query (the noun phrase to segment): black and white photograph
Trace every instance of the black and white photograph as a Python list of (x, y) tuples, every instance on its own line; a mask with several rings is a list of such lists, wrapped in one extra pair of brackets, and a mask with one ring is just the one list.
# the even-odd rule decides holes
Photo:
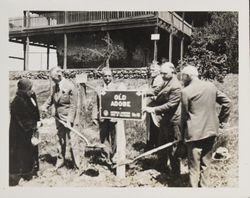
[[(136, 6), (132, 10), (115, 6), (111, 10), (81, 6), (77, 9), (68, 7), (43, 8), (34, 6), (18, 8), (6, 14), (5, 23), (9, 25), (5, 33), (8, 46), (5, 51), (6, 84), (8, 94), (4, 96), (7, 110), (4, 120), (7, 126), (3, 142), (5, 142), (5, 186), (10, 192), (29, 188), (66, 188), (85, 187), (83, 189), (104, 187), (115, 190), (132, 188), (139, 189), (175, 189), (234, 189), (236, 195), (250, 197), (250, 191), (244, 188), (246, 184), (242, 175), (245, 169), (249, 169), (249, 162), (243, 161), (249, 148), (241, 149), (248, 135), (246, 123), (249, 104), (244, 108), (242, 103), (249, 99), (249, 90), (243, 100), (240, 91), (245, 91), (244, 84), (249, 88), (249, 42), (249, 25), (247, 35), (243, 34), (241, 23), (246, 16), (249, 21), (249, 2), (246, 2), (248, 13), (240, 5), (232, 9), (205, 9), (201, 6), (181, 6), (179, 10), (161, 6), (143, 9)], [(246, 48), (240, 43), (247, 43), (248, 49), (241, 54)], [(215, 196), (223, 197), (223, 193)]]

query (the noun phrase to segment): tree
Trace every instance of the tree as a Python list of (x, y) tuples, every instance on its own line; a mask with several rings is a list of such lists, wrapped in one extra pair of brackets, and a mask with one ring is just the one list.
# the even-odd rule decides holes
[(227, 73), (238, 73), (238, 12), (212, 12), (208, 14), (211, 16), (211, 22), (204, 27), (195, 28), (191, 39), (191, 43), (188, 47), (187, 52), (184, 57), (184, 62), (188, 63), (193, 64), (198, 67), (199, 72), (200, 72), (202, 77), (208, 79), (213, 79), (222, 80)]

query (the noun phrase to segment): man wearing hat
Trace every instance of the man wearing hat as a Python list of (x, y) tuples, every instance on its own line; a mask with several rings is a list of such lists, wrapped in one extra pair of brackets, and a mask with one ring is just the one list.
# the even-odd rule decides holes
[[(180, 102), (181, 96), (181, 85), (180, 83), (174, 74), (174, 67), (172, 63), (166, 62), (161, 66), (160, 70), (160, 74), (162, 78), (163, 82), (161, 86), (157, 87), (154, 91), (154, 98), (153, 103), (155, 104), (145, 108), (148, 113), (154, 114), (154, 121), (155, 125), (159, 127), (159, 136), (158, 141), (159, 145), (162, 145), (180, 138), (179, 124), (180, 120), (180, 112), (178, 107)], [(173, 151), (173, 146), (165, 151), (161, 152), (160, 156), (163, 163), (167, 163), (169, 158), (171, 168), (172, 170), (172, 174), (176, 175), (180, 174), (180, 162), (176, 155)]]
[(79, 168), (80, 159), (79, 157), (77, 139), (76, 135), (72, 133), (70, 129), (64, 126), (60, 121), (67, 123), (68, 127), (73, 127), (76, 115), (77, 101), (77, 92), (75, 87), (73, 83), (63, 77), (61, 67), (53, 67), (50, 71), (50, 76), (54, 84), (52, 88), (52, 92), (48, 99), (45, 103), (41, 108), (41, 110), (46, 111), (50, 106), (54, 105), (55, 109), (55, 114), (57, 131), (57, 135), (59, 139), (58, 155), (57, 159), (56, 168), (59, 168), (63, 166), (65, 162), (66, 148), (66, 136), (68, 137), (71, 148), (71, 156), (73, 161), (76, 168)]
[[(185, 87), (182, 91), (182, 131), (184, 134), (184, 139), (187, 144), (188, 152), (190, 185), (193, 187), (200, 187), (207, 186), (207, 169), (210, 164), (212, 156), (212, 150), (215, 140), (215, 138), (218, 133), (219, 124), (222, 128), (227, 121), (231, 110), (231, 103), (229, 98), (223, 93), (217, 89), (215, 85), (208, 81), (203, 81), (198, 78), (198, 71), (196, 67), (188, 65), (181, 71), (183, 83)], [(221, 109), (219, 115), (217, 115), (216, 108), (216, 103), (221, 104)]]

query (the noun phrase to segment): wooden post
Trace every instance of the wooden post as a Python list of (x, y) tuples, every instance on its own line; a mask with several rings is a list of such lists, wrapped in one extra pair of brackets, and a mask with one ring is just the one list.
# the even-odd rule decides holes
[[(157, 40), (154, 40), (154, 59), (152, 60), (157, 61), (158, 51)], [(154, 28), (154, 34), (158, 34), (158, 26)]]
[(173, 14), (171, 11), (171, 25), (169, 39), (169, 62), (172, 62), (172, 57), (173, 43), (173, 32), (172, 34), (173, 29), (172, 31), (173, 25)]
[(64, 37), (64, 58), (63, 65), (63, 69), (67, 69), (67, 35), (65, 32)]
[(26, 40), (24, 43), (24, 48), (23, 46), (24, 54), (24, 70), (28, 70), (29, 68), (29, 38), (27, 35)]
[(47, 44), (47, 70), (49, 70), (49, 61), (50, 49), (49, 44)]
[(81, 86), (83, 86), (83, 103), (85, 115), (86, 115), (87, 111), (87, 88), (85, 83)]
[(181, 43), (180, 50), (180, 54), (181, 66), (183, 62), (183, 55), (184, 41), (184, 20), (185, 14), (183, 11), (182, 16), (182, 34)]
[(23, 11), (23, 26), (25, 29), (26, 25), (26, 21), (27, 23), (26, 18), (26, 11)]
[(28, 11), (26, 12), (27, 18), (27, 20), (26, 27), (30, 27), (30, 11)]
[(169, 36), (169, 62), (172, 62), (172, 51), (173, 45), (172, 47), (173, 43), (173, 36), (172, 31)]
[(24, 40), (23, 45), (23, 69), (25, 72), (26, 68), (26, 44)]
[(68, 11), (65, 11), (64, 14), (65, 19), (64, 17), (65, 24), (69, 23), (68, 22)]
[(184, 35), (181, 39), (180, 53), (180, 55), (181, 65), (183, 62), (183, 55), (184, 41)]
[[(118, 164), (125, 161), (126, 157), (126, 141), (125, 134), (124, 121), (119, 119), (116, 125), (116, 134), (117, 152), (117, 162)], [(118, 166), (116, 169), (116, 174), (118, 178), (125, 178), (125, 165), (121, 165), (123, 166)]]
[(30, 11), (23, 11), (23, 27), (26, 28), (30, 26)]

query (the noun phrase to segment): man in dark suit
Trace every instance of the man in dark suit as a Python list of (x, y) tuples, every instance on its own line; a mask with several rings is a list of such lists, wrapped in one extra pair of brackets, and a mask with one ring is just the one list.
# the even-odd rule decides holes
[(103, 85), (100, 87), (96, 89), (97, 95), (97, 105), (93, 107), (92, 114), (92, 118), (93, 122), (99, 126), (99, 128), (100, 142), (106, 146), (103, 148), (105, 157), (105, 161), (108, 165), (112, 165), (112, 163), (116, 163), (115, 155), (116, 151), (116, 127), (117, 121), (114, 119), (104, 119), (100, 118), (100, 114), (99, 110), (100, 106), (99, 102), (100, 98), (100, 95), (102, 91), (114, 90), (118, 87), (113, 83), (113, 79), (112, 72), (109, 68), (103, 68), (102, 73)]
[[(166, 62), (161, 66), (160, 73), (164, 82), (161, 86), (157, 87), (154, 91), (155, 96), (153, 102), (154, 104), (150, 107), (146, 107), (146, 112), (153, 114), (154, 119), (154, 123), (160, 128), (159, 137), (159, 142), (158, 140), (159, 145), (165, 144), (173, 141), (180, 138), (179, 121), (180, 123), (180, 112), (178, 107), (180, 102), (181, 94), (181, 85), (174, 74), (174, 67), (172, 63)], [(172, 148), (174, 147), (170, 147), (165, 152), (161, 152), (161, 156), (163, 163), (167, 163), (168, 159), (170, 160), (170, 164), (172, 171), (172, 173), (176, 175), (180, 174), (180, 162)]]
[(58, 156), (57, 159), (56, 168), (59, 168), (63, 166), (65, 161), (66, 147), (66, 136), (68, 136), (69, 141), (71, 148), (71, 155), (74, 162), (76, 168), (79, 168), (79, 158), (78, 151), (77, 136), (74, 134), (66, 127), (58, 121), (60, 120), (64, 121), (68, 126), (72, 127), (74, 123), (76, 114), (77, 102), (77, 92), (75, 87), (73, 83), (63, 77), (61, 68), (55, 67), (50, 70), (50, 75), (52, 80), (54, 84), (52, 88), (52, 92), (48, 99), (42, 107), (41, 110), (46, 111), (50, 106), (54, 105), (55, 109), (56, 126), (58, 131), (57, 133), (59, 140)]
[[(182, 71), (182, 80), (185, 87), (182, 91), (182, 130), (184, 134), (185, 141), (187, 144), (188, 152), (190, 185), (193, 187), (200, 187), (207, 186), (207, 181), (208, 173), (207, 169), (210, 164), (212, 156), (212, 150), (215, 140), (215, 138), (218, 133), (219, 123), (222, 128), (227, 121), (230, 113), (231, 107), (231, 103), (229, 98), (215, 87), (211, 82), (207, 81), (203, 81), (198, 79), (198, 70), (193, 66), (186, 66)], [(216, 103), (221, 104), (221, 110), (218, 116), (217, 114), (216, 109)]]
[[(146, 149), (149, 150), (154, 148), (158, 146), (159, 132), (159, 127), (155, 125), (155, 124), (152, 119), (152, 114), (148, 114), (147, 117), (147, 145)], [(153, 90), (162, 85), (163, 81), (164, 82), (160, 74), (160, 65), (156, 64), (158, 63), (154, 61), (153, 62), (150, 66), (151, 80), (150, 85), (150, 89), (152, 89)], [(146, 98), (146, 100), (147, 106), (151, 106), (154, 105), (154, 101), (152, 97), (152, 100), (150, 95), (149, 97)]]

